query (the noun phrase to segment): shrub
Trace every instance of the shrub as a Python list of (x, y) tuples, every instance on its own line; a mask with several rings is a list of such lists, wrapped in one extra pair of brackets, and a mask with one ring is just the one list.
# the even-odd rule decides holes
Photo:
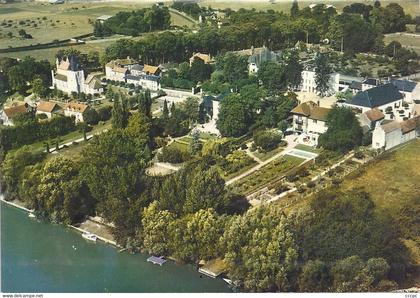
[(268, 151), (274, 149), (281, 141), (281, 135), (273, 132), (267, 131), (256, 131), (258, 132), (254, 133), (253, 139), (255, 144), (262, 149)]
[(307, 187), (310, 188), (314, 188), (316, 185), (317, 184), (313, 181), (309, 181), (307, 184)]
[(191, 157), (190, 153), (188, 151), (180, 149), (180, 148), (172, 146), (166, 146), (162, 148), (162, 152), (159, 154), (158, 159), (159, 161), (173, 163), (181, 163), (186, 161), (190, 159)]
[(355, 158), (359, 159), (363, 159), (364, 157), (364, 153), (361, 151), (356, 151), (354, 155)]
[(277, 195), (289, 190), (289, 186), (288, 188), (287, 186), (283, 184), (280, 184), (275, 187), (275, 192)]
[(294, 175), (287, 175), (286, 178), (286, 180), (290, 182), (294, 182), (298, 180), (298, 176)]

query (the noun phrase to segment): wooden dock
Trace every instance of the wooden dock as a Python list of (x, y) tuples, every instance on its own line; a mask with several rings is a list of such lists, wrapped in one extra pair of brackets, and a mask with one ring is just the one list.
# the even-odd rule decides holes
[(166, 261), (163, 257), (160, 257), (152, 256), (148, 258), (147, 261), (153, 263), (153, 264), (162, 266)]

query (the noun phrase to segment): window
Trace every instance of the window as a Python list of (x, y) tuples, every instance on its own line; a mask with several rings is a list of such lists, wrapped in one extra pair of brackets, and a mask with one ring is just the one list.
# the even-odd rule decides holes
[(317, 122), (317, 120), (313, 119), (313, 123), (316, 124)]

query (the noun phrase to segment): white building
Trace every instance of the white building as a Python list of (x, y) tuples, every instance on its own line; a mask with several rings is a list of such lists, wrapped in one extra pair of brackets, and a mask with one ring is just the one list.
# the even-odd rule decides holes
[[(338, 92), (342, 92), (348, 89), (353, 82), (361, 82), (362, 80), (361, 78), (345, 75), (338, 73), (331, 73), (329, 81), (329, 91), (326, 93), (334, 94)], [(316, 89), (317, 86), (316, 81), (316, 73), (314, 69), (308, 68), (304, 70), (303, 69), (302, 74), (301, 91), (306, 92), (314, 93), (318, 93)]]
[(14, 126), (13, 119), (14, 118), (19, 115), (31, 111), (31, 107), (27, 104), (23, 104), (21, 105), (15, 106), (7, 108), (3, 108), (0, 112), (0, 124), (2, 124), (6, 126)]
[(87, 109), (89, 109), (89, 106), (85, 104), (79, 103), (74, 103), (70, 102), (72, 103), (67, 103), (64, 108), (64, 115), (68, 117), (74, 117), (76, 123), (80, 122), (84, 122), (84, 114)]
[(143, 89), (149, 89), (153, 91), (156, 91), (160, 89), (160, 76), (161, 70), (158, 66), (146, 65), (140, 65), (131, 59), (127, 58), (128, 59), (121, 59), (113, 60), (106, 64), (105, 70), (106, 74), (106, 79), (114, 81), (118, 81), (136, 85), (137, 86), (142, 86)]
[(394, 119), (396, 111), (402, 107), (403, 96), (393, 84), (389, 83), (387, 84), (381, 85), (358, 93), (350, 99), (340, 105), (349, 107), (363, 113), (375, 108), (376, 108), (385, 114), (386, 119)]
[(359, 121), (362, 127), (362, 128), (366, 128), (365, 131), (370, 131), (374, 129), (376, 127), (377, 123), (385, 119), (385, 116), (383, 112), (376, 108), (375, 108), (358, 115), (359, 116)]
[(39, 102), (36, 109), (36, 113), (37, 115), (44, 114), (48, 117), (46, 118), (52, 118), (53, 115), (58, 113), (61, 111), (61, 107), (57, 104), (53, 102), (50, 102), (43, 101)]
[(331, 110), (327, 108), (320, 107), (313, 102), (309, 101), (301, 104), (294, 108), (291, 112), (293, 116), (293, 127), (294, 131), (299, 132), (305, 134), (308, 142), (312, 144), (317, 145), (319, 136), (320, 135), (326, 132), (328, 128), (326, 124), (327, 116)]
[(377, 126), (373, 132), (372, 139), (372, 148), (377, 149), (382, 149), (387, 150), (420, 136), (420, 115), (402, 122), (392, 121), (384, 121), (383, 124)]
[(70, 56), (65, 58), (60, 61), (57, 58), (56, 63), (57, 70), (55, 74), (53, 69), (52, 72), (52, 87), (62, 91), (65, 93), (70, 94), (74, 92), (78, 94), (81, 93), (91, 94), (102, 93), (103, 91), (100, 81), (97, 78), (88, 76), (90, 82), (86, 84), (84, 70), (80, 66), (78, 62), (76, 57)]
[(391, 80), (391, 83), (396, 86), (399, 91), (403, 94), (404, 101), (408, 103), (413, 103), (415, 99), (416, 100), (420, 99), (420, 84), (416, 84), (418, 83), (416, 82), (405, 80)]

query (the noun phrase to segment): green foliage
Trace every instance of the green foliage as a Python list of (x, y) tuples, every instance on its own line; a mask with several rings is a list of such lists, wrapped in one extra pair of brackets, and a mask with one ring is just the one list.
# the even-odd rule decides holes
[(161, 8), (156, 5), (152, 7), (129, 12), (125, 11), (118, 12), (116, 15), (107, 20), (102, 25), (99, 21), (94, 23), (94, 35), (99, 37), (106, 36), (113, 34), (120, 34), (124, 35), (137, 36), (141, 33), (156, 30), (164, 30), (169, 28), (170, 24), (170, 14), (168, 8), (166, 7)]
[(165, 146), (163, 147), (161, 152), (158, 156), (159, 161), (173, 163), (180, 163), (185, 162), (191, 159), (191, 157), (190, 153), (186, 150), (181, 149), (179, 146), (172, 146), (168, 145), (170, 146)]
[(302, 270), (299, 276), (299, 291), (304, 292), (325, 292), (328, 290), (330, 283), (330, 279), (328, 266), (324, 262), (317, 260), (313, 261), (311, 260), (306, 263), (302, 268)]
[(260, 148), (266, 151), (269, 151), (277, 147), (277, 146), (281, 141), (282, 138), (280, 134), (274, 132), (266, 131), (256, 131), (253, 136), (254, 144)]
[(250, 116), (245, 104), (239, 95), (233, 94), (229, 95), (222, 100), (220, 104), (219, 116), (217, 122), (217, 127), (223, 136), (229, 136), (238, 137), (246, 133), (250, 125)]
[(189, 146), (190, 148), (190, 152), (194, 155), (198, 153), (201, 153), (202, 146), (202, 142), (201, 142), (199, 133), (198, 131), (194, 131), (191, 136), (192, 136)]
[(329, 65), (329, 58), (328, 54), (324, 53), (318, 53), (315, 59), (315, 76), (316, 90), (321, 96), (322, 97), (326, 95), (329, 90), (329, 85), (330, 75), (332, 71), (331, 67)]
[(275, 209), (270, 209), (266, 207), (260, 207), (252, 210), (241, 216), (234, 217), (230, 223), (225, 229), (224, 238), (225, 252), (225, 260), (228, 265), (230, 278), (239, 282), (240, 287), (247, 291), (270, 292), (290, 290), (297, 267), (298, 250), (288, 223), (285, 217)]
[(21, 177), (26, 167), (33, 165), (41, 161), (45, 157), (44, 153), (36, 153), (31, 151), (29, 147), (23, 146), (15, 151), (7, 153), (3, 162), (1, 166), (2, 182), (2, 190), (6, 195), (6, 199), (14, 200), (18, 198), (18, 189)]
[(329, 113), (327, 117), (327, 124), (328, 128), (326, 132), (319, 137), (319, 145), (327, 149), (342, 152), (346, 152), (360, 145), (362, 141), (363, 132), (359, 122), (355, 115), (350, 109), (343, 107), (334, 107)]

